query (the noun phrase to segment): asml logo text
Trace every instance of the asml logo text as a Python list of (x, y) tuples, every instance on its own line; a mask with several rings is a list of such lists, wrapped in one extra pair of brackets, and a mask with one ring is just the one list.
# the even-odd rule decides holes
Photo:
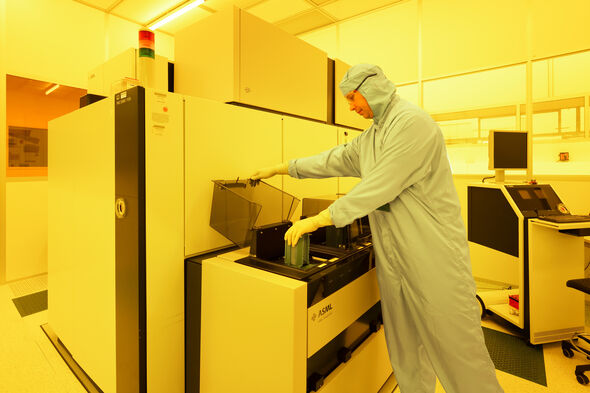
[(324, 307), (319, 311), (318, 316), (319, 317), (323, 316), (324, 315), (330, 311), (332, 310), (332, 306), (333, 305), (329, 304), (328, 305)]

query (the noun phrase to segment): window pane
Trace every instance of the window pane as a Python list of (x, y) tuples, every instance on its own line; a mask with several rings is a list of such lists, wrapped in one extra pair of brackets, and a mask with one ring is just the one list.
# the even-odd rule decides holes
[(481, 120), (481, 137), (488, 138), (489, 132), (491, 130), (516, 130), (516, 116), (506, 116), (508, 117), (487, 118)]
[(460, 120), (440, 121), (438, 123), (444, 136), (445, 140), (453, 139), (478, 138), (477, 123), (477, 119), (464, 119)]
[(558, 112), (548, 112), (546, 113), (541, 113), (533, 114), (533, 135), (546, 134), (553, 134), (558, 133)]
[(572, 133), (577, 132), (577, 112), (576, 108), (561, 109), (561, 132), (566, 133)]
[(468, 109), (508, 105), (520, 102), (526, 102), (526, 65), (517, 65), (502, 68), (430, 81), (424, 82), (424, 109), (430, 113), (438, 113), (460, 111)]
[(9, 167), (47, 167), (47, 130), (30, 128), (14, 127), (9, 126), (8, 151), (9, 151), (8, 164)]

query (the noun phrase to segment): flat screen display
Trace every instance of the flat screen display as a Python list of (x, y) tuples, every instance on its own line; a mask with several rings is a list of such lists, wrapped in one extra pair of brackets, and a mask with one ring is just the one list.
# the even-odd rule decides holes
[(493, 165), (494, 169), (527, 169), (527, 134), (524, 132), (508, 132), (494, 131), (493, 136)]

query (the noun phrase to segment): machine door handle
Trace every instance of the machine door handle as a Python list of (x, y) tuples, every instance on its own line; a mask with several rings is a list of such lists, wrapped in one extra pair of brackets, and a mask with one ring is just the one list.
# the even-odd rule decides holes
[(124, 198), (117, 198), (115, 204), (115, 213), (117, 218), (119, 219), (123, 219), (126, 215), (127, 211), (126, 202)]
[(379, 320), (374, 320), (370, 322), (369, 328), (371, 333), (375, 333), (376, 332), (380, 329), (382, 322)]
[(337, 355), (339, 362), (344, 363), (346, 363), (351, 357), (351, 351), (349, 348), (343, 347), (339, 349)]
[(317, 391), (323, 386), (324, 382), (324, 376), (319, 374), (320, 373), (314, 373), (308, 378), (307, 383), (307, 391), (310, 392), (315, 392)]

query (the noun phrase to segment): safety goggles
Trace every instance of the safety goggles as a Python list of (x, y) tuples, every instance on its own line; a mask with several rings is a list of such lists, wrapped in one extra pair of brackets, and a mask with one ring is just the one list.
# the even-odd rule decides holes
[(358, 91), (358, 90), (366, 80), (370, 77), (376, 76), (377, 74), (378, 73), (374, 73), (366, 76), (358, 85), (353, 91)]

